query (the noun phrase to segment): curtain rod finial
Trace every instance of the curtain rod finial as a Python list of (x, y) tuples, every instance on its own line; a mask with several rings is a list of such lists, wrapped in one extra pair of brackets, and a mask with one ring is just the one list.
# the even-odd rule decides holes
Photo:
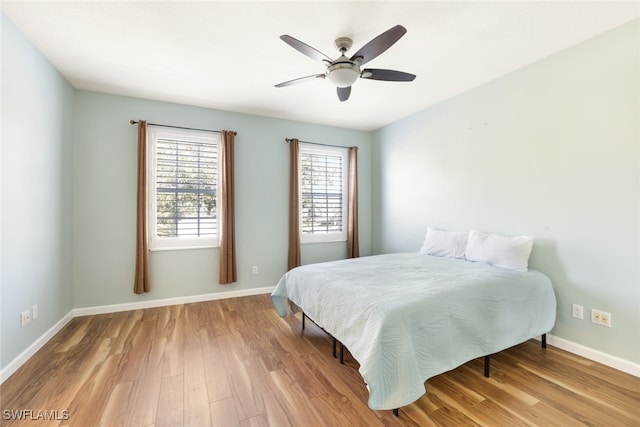
[(135, 120), (131, 119), (130, 122), (131, 125), (134, 125), (136, 123)]

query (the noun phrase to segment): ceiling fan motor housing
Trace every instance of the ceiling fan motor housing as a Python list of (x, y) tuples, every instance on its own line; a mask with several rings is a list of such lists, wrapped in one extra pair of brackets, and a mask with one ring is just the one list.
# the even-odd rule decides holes
[(347, 51), (352, 47), (353, 43), (352, 39), (348, 37), (340, 37), (335, 40), (335, 47), (343, 54)]

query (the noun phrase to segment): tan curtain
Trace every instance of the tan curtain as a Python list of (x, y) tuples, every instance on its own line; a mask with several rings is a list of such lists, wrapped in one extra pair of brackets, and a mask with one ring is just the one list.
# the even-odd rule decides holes
[(299, 157), (299, 140), (294, 138), (290, 142), (290, 175), (289, 198), (289, 238), (288, 261), (288, 269), (290, 270), (301, 265), (300, 234), (299, 199), (299, 169), (298, 165)]
[(137, 201), (136, 260), (134, 286), (134, 293), (139, 294), (150, 291), (149, 266), (148, 241), (147, 212), (147, 126), (147, 122), (140, 120), (138, 123), (138, 155), (137, 178)]
[(221, 157), (220, 161), (221, 167), (221, 177), (219, 197), (218, 201), (220, 224), (220, 256), (219, 279), (219, 284), (229, 284), (237, 281), (236, 251), (235, 242), (235, 193), (234, 170), (234, 142), (235, 132), (222, 130)]
[(359, 257), (358, 217), (358, 202), (357, 161), (357, 147), (354, 146), (349, 149), (349, 177), (348, 200), (348, 216), (347, 255), (348, 258), (352, 258)]

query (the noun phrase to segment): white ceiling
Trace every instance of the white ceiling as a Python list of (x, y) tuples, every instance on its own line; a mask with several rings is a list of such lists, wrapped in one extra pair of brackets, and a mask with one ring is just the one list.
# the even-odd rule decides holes
[[(419, 1), (266, 2), (170, 1), (4, 1), (1, 9), (69, 81), (75, 88), (365, 130), (373, 130), (613, 28), (640, 16), (640, 2), (512, 1), (493, 2)], [(335, 89), (326, 79), (275, 89), (274, 84), (299, 77), (324, 72), (324, 65), (301, 54), (280, 40), (279, 35), (288, 34), (332, 57), (340, 56), (333, 46), (334, 38), (347, 35), (354, 40), (353, 53), (371, 39), (397, 24), (406, 26), (408, 33), (387, 51), (365, 66), (371, 68), (388, 68), (417, 74), (416, 80), (410, 83), (384, 82), (361, 79), (354, 84), (350, 100), (340, 103)]]

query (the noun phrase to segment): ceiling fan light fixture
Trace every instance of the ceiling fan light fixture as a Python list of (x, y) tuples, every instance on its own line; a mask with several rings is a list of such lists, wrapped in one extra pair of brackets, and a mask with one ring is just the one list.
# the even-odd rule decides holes
[(351, 63), (336, 63), (327, 69), (327, 77), (331, 83), (337, 87), (342, 88), (350, 87), (358, 78), (360, 75), (360, 68)]

